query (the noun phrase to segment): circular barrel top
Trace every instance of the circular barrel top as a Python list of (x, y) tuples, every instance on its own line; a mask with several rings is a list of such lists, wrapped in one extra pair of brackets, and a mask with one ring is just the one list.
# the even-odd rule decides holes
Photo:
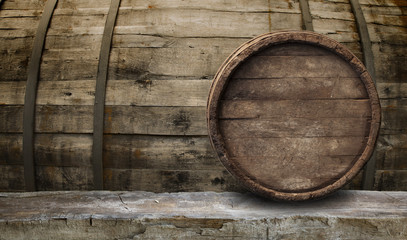
[(372, 154), (378, 133), (380, 122), (380, 106), (375, 86), (363, 64), (348, 50), (340, 44), (322, 35), (310, 32), (278, 32), (261, 35), (240, 46), (220, 67), (211, 86), (207, 109), (208, 128), (211, 142), (219, 158), (228, 171), (253, 192), (273, 199), (290, 200), (305, 200), (323, 197), (342, 187), (359, 172)]

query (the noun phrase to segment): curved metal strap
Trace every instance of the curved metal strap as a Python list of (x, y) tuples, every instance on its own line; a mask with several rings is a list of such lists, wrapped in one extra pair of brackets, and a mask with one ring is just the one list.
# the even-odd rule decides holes
[(94, 109), (94, 122), (92, 154), (94, 181), (94, 188), (98, 190), (103, 190), (103, 139), (104, 117), (104, 109), (106, 86), (108, 67), (112, 36), (116, 18), (121, 0), (112, 0), (105, 24), (104, 33), (102, 39), (96, 82), (95, 100)]
[(47, 0), (44, 11), (40, 20), (36, 35), (35, 36), (31, 58), (29, 63), (24, 106), (23, 121), (23, 148), (24, 170), (25, 185), (27, 191), (35, 191), (35, 180), (34, 157), (34, 146), (35, 108), (37, 86), (39, 75), (41, 56), (49, 23), (58, 0)]
[[(362, 51), (363, 53), (364, 63), (367, 69), (371, 76), (374, 83), (376, 83), (375, 78), (374, 58), (372, 48), (372, 46), (366, 22), (360, 5), (358, 0), (350, 0), (351, 5), (355, 18), (361, 42)], [(366, 165), (364, 171), (362, 184), (363, 189), (373, 189), (375, 173), (376, 155), (376, 151), (374, 151), (371, 158)]]
[(311, 16), (309, 7), (308, 0), (299, 0), (300, 7), (302, 16), (303, 24), (304, 24), (303, 26), (304, 30), (310, 31), (314, 31), (313, 28), (312, 20), (312, 16)]

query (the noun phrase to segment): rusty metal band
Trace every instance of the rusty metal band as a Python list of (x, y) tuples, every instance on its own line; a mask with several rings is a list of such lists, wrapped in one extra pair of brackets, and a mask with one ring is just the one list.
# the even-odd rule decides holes
[(94, 188), (98, 190), (103, 190), (103, 142), (104, 120), (104, 109), (108, 66), (111, 44), (115, 23), (120, 3), (120, 0), (112, 0), (107, 17), (104, 30), (99, 58), (98, 68), (96, 80), (96, 85), (94, 109), (94, 119), (93, 124), (94, 128), (93, 133), (92, 159), (94, 180)]
[(25, 97), (23, 119), (23, 149), (24, 171), (25, 185), (27, 191), (36, 191), (35, 180), (34, 155), (34, 139), (35, 117), (35, 106), (37, 90), (37, 86), (39, 78), (40, 65), (44, 43), (48, 26), (57, 2), (57, 0), (47, 0), (43, 13), (40, 20), (34, 40), (33, 48), (28, 68), (28, 72)]
[[(352, 9), (356, 22), (360, 39), (363, 56), (363, 60), (366, 67), (371, 76), (374, 83), (376, 83), (375, 78), (374, 58), (372, 48), (372, 46), (365, 18), (359, 2), (358, 0), (350, 0), (351, 5)], [(370, 159), (366, 165), (364, 169), (363, 179), (362, 184), (363, 189), (368, 190), (373, 189), (375, 173), (376, 155), (376, 151), (374, 151)]]
[(308, 0), (299, 0), (300, 7), (302, 16), (303, 24), (303, 30), (312, 31), (314, 31), (312, 21), (312, 16), (311, 16), (309, 7)]

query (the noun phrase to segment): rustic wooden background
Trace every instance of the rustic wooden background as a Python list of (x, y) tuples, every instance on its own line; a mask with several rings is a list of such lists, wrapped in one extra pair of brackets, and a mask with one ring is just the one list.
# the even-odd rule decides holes
[[(104, 188), (112, 190), (141, 190), (157, 192), (171, 191), (243, 191), (215, 157), (207, 136), (205, 113), (207, 97), (211, 81), (218, 68), (231, 52), (244, 42), (262, 33), (279, 30), (302, 30), (303, 26), (300, 4), (297, 0), (237, 0), (233, 1), (213, 0), (209, 1), (189, 0), (123, 0), (120, 5), (111, 48), (105, 107), (104, 148)], [(57, 5), (48, 30), (40, 68), (40, 78), (36, 103), (35, 148), (36, 181), (38, 190), (85, 190), (94, 188), (91, 164), (94, 96), (100, 46), (106, 18), (110, 4), (110, 0), (60, 0)], [(403, 0), (360, 0), (372, 43), (377, 86), (382, 106), (382, 124), (378, 142), (374, 190), (407, 190), (407, 2)], [(1, 3), (0, 24), (0, 191), (25, 191), (22, 154), (23, 108), (28, 64), (36, 31), (44, 6), (43, 0), (6, 0)], [(328, 36), (345, 45), (362, 60), (362, 53), (355, 19), (348, 0), (308, 0), (314, 31)], [(360, 189), (362, 175), (360, 173), (347, 188)]]

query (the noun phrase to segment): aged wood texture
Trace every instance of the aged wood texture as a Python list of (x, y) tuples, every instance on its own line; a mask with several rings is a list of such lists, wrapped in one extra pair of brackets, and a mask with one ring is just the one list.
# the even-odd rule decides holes
[(375, 173), (374, 189), (405, 190), (406, 169), (407, 147), (405, 143), (407, 127), (406, 114), (406, 97), (405, 84), (407, 77), (407, 72), (405, 67), (407, 63), (407, 3), (404, 1), (388, 1), (380, 3), (376, 1), (366, 0), (360, 0), (361, 7), (367, 23), (368, 32), (372, 42), (372, 47), (374, 59), (374, 66), (376, 70), (376, 81), (383, 108), (382, 112), (383, 118), (383, 122), (381, 126), (381, 134), (378, 139), (377, 150), (376, 175)]
[[(272, 34), (264, 34), (239, 47), (222, 66), (215, 77), (210, 91), (207, 114), (210, 137), (218, 156), (227, 169), (245, 185), (255, 192), (271, 198), (290, 200), (302, 200), (321, 197), (343, 186), (360, 171), (372, 153), (377, 136), (380, 120), (380, 109), (377, 92), (370, 77), (358, 59), (336, 42), (317, 34), (306, 32), (279, 32)], [(276, 91), (281, 85), (282, 89), (291, 84), (296, 86), (287, 91)], [(323, 96), (316, 96), (316, 86)], [(321, 83), (320, 78), (329, 80)], [(308, 80), (310, 84), (300, 83)], [(352, 85), (353, 91), (347, 89)], [(297, 51), (300, 46), (303, 50)]]
[[(201, 168), (220, 173), (224, 170), (217, 161), (206, 137), (205, 107), (211, 80), (222, 63), (237, 47), (253, 37), (266, 32), (284, 29), (302, 30), (302, 13), (299, 1), (289, 0), (188, 1), (176, 0), (122, 0), (112, 40), (106, 94), (104, 137), (114, 139), (112, 149), (104, 143), (104, 161), (110, 168), (123, 170), (162, 169), (174, 171)], [(34, 142), (36, 165), (46, 163), (48, 167), (86, 167), (88, 172), (92, 168), (91, 159), (93, 107), (100, 47), (111, 0), (59, 0), (47, 34), (42, 58), (36, 112), (36, 135), (41, 135)], [(384, 106), (377, 169), (391, 171), (402, 168), (406, 156), (405, 145), (399, 143), (406, 131), (405, 110), (405, 70), (406, 58), (405, 3), (401, 1), (360, 0), (372, 42), (380, 96)], [(0, 162), (5, 167), (22, 164), (22, 114), (28, 65), (36, 30), (45, 2), (37, 0), (19, 1), (3, 1), (0, 13), (0, 110), (1, 157)], [(293, 129), (288, 123), (318, 125), (312, 118), (300, 122), (293, 111), (311, 116), (315, 113), (302, 111), (297, 102), (287, 96), (305, 93), (314, 96), (303, 106), (317, 105), (322, 115), (330, 116), (329, 106), (320, 106), (317, 101), (332, 97), (339, 101), (335, 107), (350, 105), (342, 120), (355, 113), (361, 119), (366, 117), (358, 109), (358, 104), (364, 105), (363, 101), (349, 104), (340, 101), (347, 94), (359, 95), (361, 85), (355, 84), (351, 77), (340, 79), (346, 88), (337, 88), (337, 77), (294, 77), (288, 81), (248, 78), (235, 81), (257, 81), (262, 87), (241, 88), (221, 101), (240, 100), (245, 108), (256, 103), (247, 101), (251, 91), (261, 95), (278, 96), (268, 100), (276, 101), (293, 110), (287, 123), (273, 115), (261, 120), (266, 122), (272, 119), (286, 125), (286, 129)], [(346, 46), (361, 60), (362, 56), (355, 20), (348, 0), (308, 0), (315, 31), (331, 37)], [(298, 135), (308, 134), (318, 136), (325, 132), (336, 135), (341, 129), (322, 128), (317, 131), (297, 131)], [(68, 190), (75, 185), (62, 182), (64, 178), (58, 178), (59, 183), (43, 187), (49, 190)], [(20, 186), (18, 190), (24, 190), (24, 184), (10, 184), (16, 181), (11, 173), (2, 178), (2, 186)], [(211, 189), (221, 191), (237, 183), (231, 177), (224, 178), (224, 185), (213, 185)], [(190, 191), (201, 191), (203, 186), (193, 182), (199, 174), (185, 183)], [(195, 146), (181, 147), (180, 143), (196, 137), (200, 139)], [(42, 183), (51, 184), (53, 174), (43, 174)], [(383, 189), (390, 186), (393, 174), (388, 174)], [(140, 159), (136, 153), (139, 144), (145, 148)], [(157, 175), (144, 174), (145, 182), (152, 181)], [(339, 121), (327, 118), (322, 121), (338, 126)], [(259, 112), (274, 107), (266, 105), (256, 107)], [(360, 181), (355, 180), (349, 187), (360, 188)], [(267, 135), (280, 135), (286, 133), (270, 130)], [(179, 150), (171, 151), (171, 141), (180, 142), (173, 146)], [(118, 171), (111, 177), (119, 182)], [(324, 56), (314, 48), (313, 55)], [(149, 137), (141, 143), (138, 139), (142, 136)], [(93, 181), (80, 185), (92, 187)], [(304, 57), (299, 46), (295, 51)], [(346, 134), (354, 132), (343, 129)], [(163, 190), (156, 184), (158, 192)], [(120, 188), (125, 189), (128, 182)], [(287, 94), (283, 97), (284, 88)]]

